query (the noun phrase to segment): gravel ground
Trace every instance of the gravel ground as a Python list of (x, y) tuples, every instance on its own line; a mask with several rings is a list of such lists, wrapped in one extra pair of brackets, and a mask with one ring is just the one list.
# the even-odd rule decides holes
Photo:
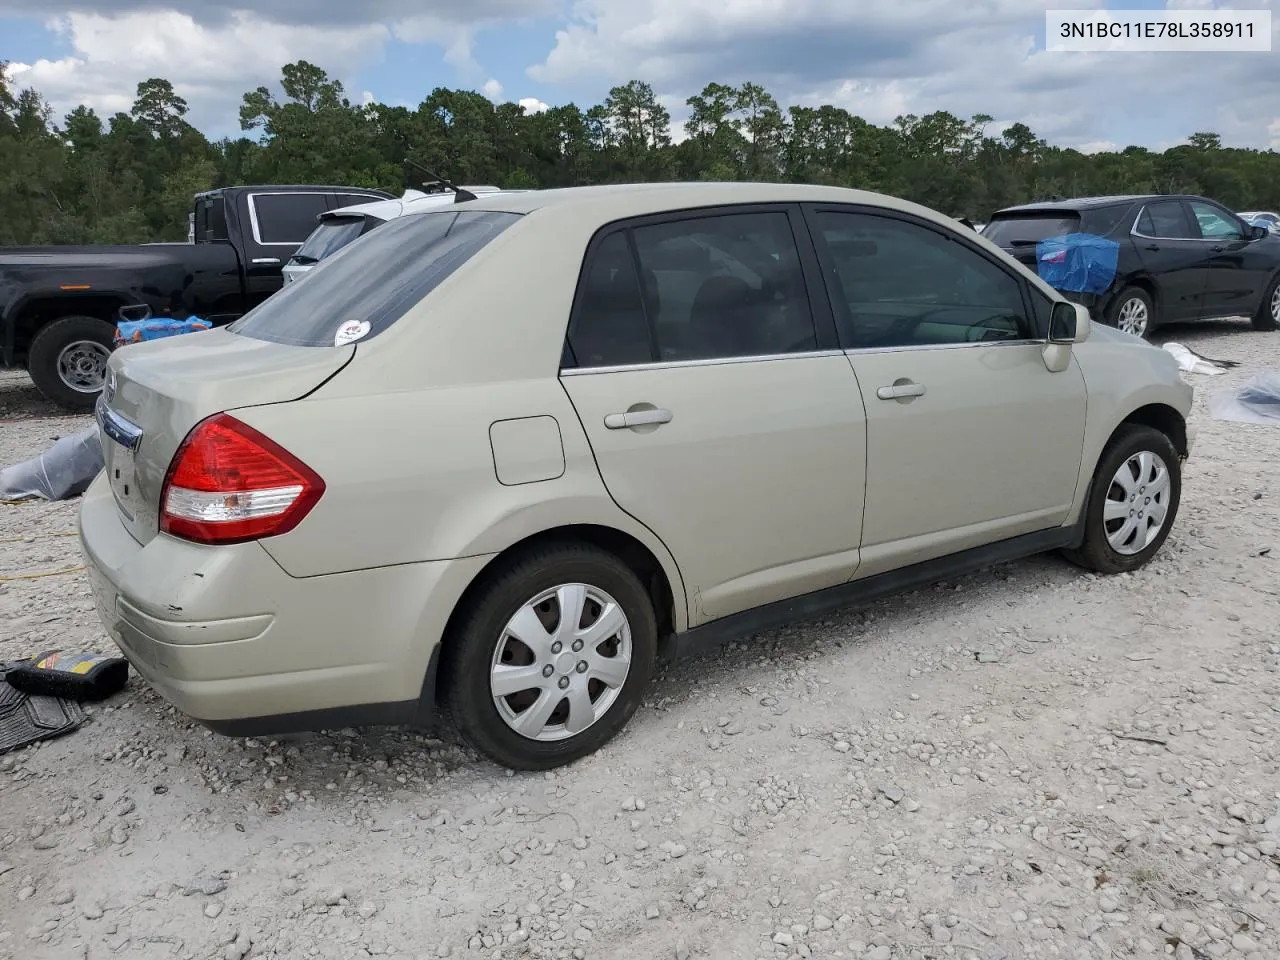
[[(71, 736), (0, 758), (0, 958), (256, 958), (844, 958), (874, 960), (1173, 957), (1272, 960), (1280, 955), (1280, 782), (1278, 767), (1280, 488), (1280, 428), (1201, 420), (1198, 446), (1187, 468), (1181, 515), (1162, 554), (1140, 574), (1098, 580), (1047, 556), (751, 639), (666, 669), (628, 730), (602, 753), (551, 775), (509, 775), (444, 739), (403, 731), (353, 731), (266, 741), (221, 739), (179, 717), (137, 679)], [(50, 647), (103, 648), (83, 574), (0, 581), (0, 659)], [(77, 565), (74, 503), (0, 506), (0, 579)], [(0, 376), (0, 464), (25, 459), (88, 420), (54, 419), (20, 375)], [(1206, 355), (1245, 361), (1228, 376), (1194, 378), (1202, 394), (1280, 362), (1280, 338), (1228, 323), (1172, 333)]]

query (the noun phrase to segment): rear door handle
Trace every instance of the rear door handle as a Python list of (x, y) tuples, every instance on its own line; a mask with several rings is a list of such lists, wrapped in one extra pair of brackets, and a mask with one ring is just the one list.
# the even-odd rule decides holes
[(1154, 252), (1159, 252), (1161, 248), (1158, 244), (1146, 244), (1143, 249), (1147, 251)]
[(893, 400), (923, 396), (926, 392), (926, 387), (922, 384), (910, 382), (902, 382), (887, 386), (878, 387), (877, 397), (882, 400)]
[(631, 428), (636, 426), (666, 424), (674, 418), (670, 410), (660, 409), (644, 409), (606, 415), (604, 419), (605, 428), (613, 430)]
[(267, 264), (271, 265), (280, 264), (279, 258), (262, 257), (260, 258), (253, 258), (251, 262), (254, 264)]
[(1222, 252), (1225, 250), (1225, 246), (1221, 245), (1216, 245), (1211, 248), (1213, 252)]

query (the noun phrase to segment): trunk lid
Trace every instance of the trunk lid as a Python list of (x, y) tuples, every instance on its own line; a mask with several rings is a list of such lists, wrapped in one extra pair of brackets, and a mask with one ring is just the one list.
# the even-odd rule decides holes
[(292, 346), (241, 336), (219, 329), (128, 346), (114, 352), (108, 367), (107, 382), (97, 409), (106, 473), (126, 528), (140, 542), (146, 544), (158, 531), (161, 487), (171, 461), (179, 445), (195, 425), (212, 414), (252, 406), (292, 401), (308, 394), (343, 368), (355, 353), (354, 345), (320, 349)]

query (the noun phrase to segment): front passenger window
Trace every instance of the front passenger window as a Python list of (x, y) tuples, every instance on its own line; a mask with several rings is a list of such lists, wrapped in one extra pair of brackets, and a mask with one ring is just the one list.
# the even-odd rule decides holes
[(1201, 238), (1209, 240), (1242, 240), (1244, 236), (1239, 224), (1212, 205), (1201, 202), (1192, 201), (1190, 205), (1200, 230)]
[(823, 211), (815, 216), (832, 267), (828, 277), (834, 304), (845, 307), (841, 332), (846, 346), (854, 349), (949, 345), (1034, 339), (1034, 326), (1027, 317), (1020, 284), (1010, 274), (945, 234), (904, 220), (870, 214)]

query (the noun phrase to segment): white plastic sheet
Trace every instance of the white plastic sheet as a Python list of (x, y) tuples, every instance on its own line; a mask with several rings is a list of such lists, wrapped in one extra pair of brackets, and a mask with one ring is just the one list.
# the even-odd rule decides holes
[(1180, 343), (1171, 342), (1163, 344), (1163, 349), (1172, 355), (1177, 361), (1181, 370), (1185, 372), (1208, 375), (1220, 375), (1230, 368), (1239, 365), (1233, 361), (1219, 361), (1201, 356)]
[(33, 499), (64, 500), (80, 496), (105, 465), (97, 425), (75, 434), (61, 438), (36, 458), (0, 470), (0, 500), (26, 500)]
[(1280, 425), (1280, 371), (1266, 371), (1253, 377), (1239, 388), (1220, 390), (1209, 396), (1207, 404), (1209, 413), (1214, 419), (1238, 422)]

